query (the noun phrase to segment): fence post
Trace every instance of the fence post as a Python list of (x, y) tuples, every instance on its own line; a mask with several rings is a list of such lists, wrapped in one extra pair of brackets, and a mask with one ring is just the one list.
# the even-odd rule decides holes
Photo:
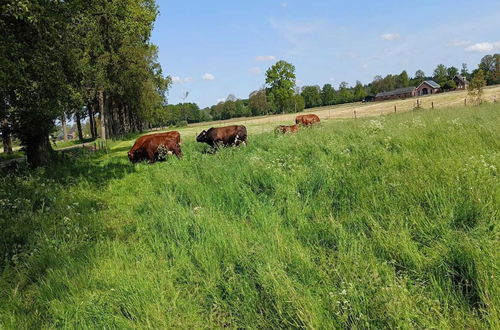
[(432, 102), (432, 109), (434, 109), (434, 102)]
[(467, 106), (467, 99), (464, 99), (464, 105)]
[(395, 104), (394, 109), (395, 114), (397, 111), (397, 106)]
[(355, 109), (354, 111), (354, 118), (356, 121), (357, 117), (357, 113)]

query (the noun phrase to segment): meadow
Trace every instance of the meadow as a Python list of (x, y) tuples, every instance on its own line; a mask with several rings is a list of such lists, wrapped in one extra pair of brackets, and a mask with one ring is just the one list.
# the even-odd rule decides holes
[(126, 154), (134, 140), (113, 141), (108, 152), (75, 151), (50, 168), (35, 171), (21, 168), (0, 178), (0, 328), (9, 328), (298, 328), (404, 328), (475, 329), (500, 327), (500, 285), (499, 232), (500, 193), (500, 105), (489, 104), (481, 106), (418, 110), (378, 117), (326, 121), (319, 127), (301, 130), (297, 135), (276, 136), (266, 128), (259, 133), (251, 128), (248, 147), (222, 149), (215, 154), (205, 153), (206, 146), (194, 143), (194, 127), (183, 142), (184, 159), (171, 158), (155, 165), (129, 163)]

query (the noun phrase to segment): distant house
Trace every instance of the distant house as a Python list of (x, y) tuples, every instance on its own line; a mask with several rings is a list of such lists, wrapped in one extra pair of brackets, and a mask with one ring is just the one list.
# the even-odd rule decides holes
[(456, 75), (453, 79), (453, 80), (456, 84), (457, 88), (455, 89), (459, 90), (463, 90), (468, 89), (469, 85), (469, 83), (465, 77), (461, 75)]
[(380, 101), (396, 99), (404, 99), (414, 97), (416, 96), (416, 88), (414, 87), (404, 87), (406, 88), (401, 88), (391, 91), (378, 93), (375, 97), (375, 101)]
[(418, 96), (430, 95), (438, 93), (441, 91), (441, 86), (437, 83), (435, 81), (429, 80), (425, 81), (419, 85), (416, 89), (416, 92)]

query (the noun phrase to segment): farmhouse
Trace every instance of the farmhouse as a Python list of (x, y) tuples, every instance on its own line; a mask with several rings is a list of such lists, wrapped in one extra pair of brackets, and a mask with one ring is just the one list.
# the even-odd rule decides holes
[(405, 88), (401, 88), (391, 91), (378, 93), (375, 97), (375, 101), (381, 101), (395, 99), (403, 99), (410, 98), (416, 96), (416, 91), (415, 87), (407, 87)]
[(456, 84), (457, 88), (455, 89), (459, 90), (463, 90), (468, 89), (469, 85), (469, 83), (465, 77), (461, 75), (456, 75), (453, 79), (453, 80)]
[(435, 81), (430, 80), (426, 81), (425, 81), (419, 85), (416, 89), (416, 95), (421, 96), (426, 95), (430, 95), (438, 93), (441, 91), (441, 86), (437, 83)]

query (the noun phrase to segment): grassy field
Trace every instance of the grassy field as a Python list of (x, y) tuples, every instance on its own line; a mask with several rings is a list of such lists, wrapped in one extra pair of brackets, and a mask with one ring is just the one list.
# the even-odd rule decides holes
[(276, 136), (268, 131), (272, 123), (263, 123), (261, 135), (258, 126), (250, 126), (249, 147), (223, 149), (214, 155), (204, 153), (205, 147), (192, 141), (197, 127), (184, 129), (183, 157), (152, 165), (128, 163), (126, 153), (133, 141), (114, 142), (109, 153), (92, 153), (82, 150), (48, 169), (3, 175), (0, 187), (0, 311), (0, 328), (260, 328), (402, 328), (475, 329), (500, 327), (500, 261), (499, 257), (500, 163), (500, 106), (491, 104), (479, 107), (420, 110), (373, 118), (327, 121), (320, 127), (285, 136)]

